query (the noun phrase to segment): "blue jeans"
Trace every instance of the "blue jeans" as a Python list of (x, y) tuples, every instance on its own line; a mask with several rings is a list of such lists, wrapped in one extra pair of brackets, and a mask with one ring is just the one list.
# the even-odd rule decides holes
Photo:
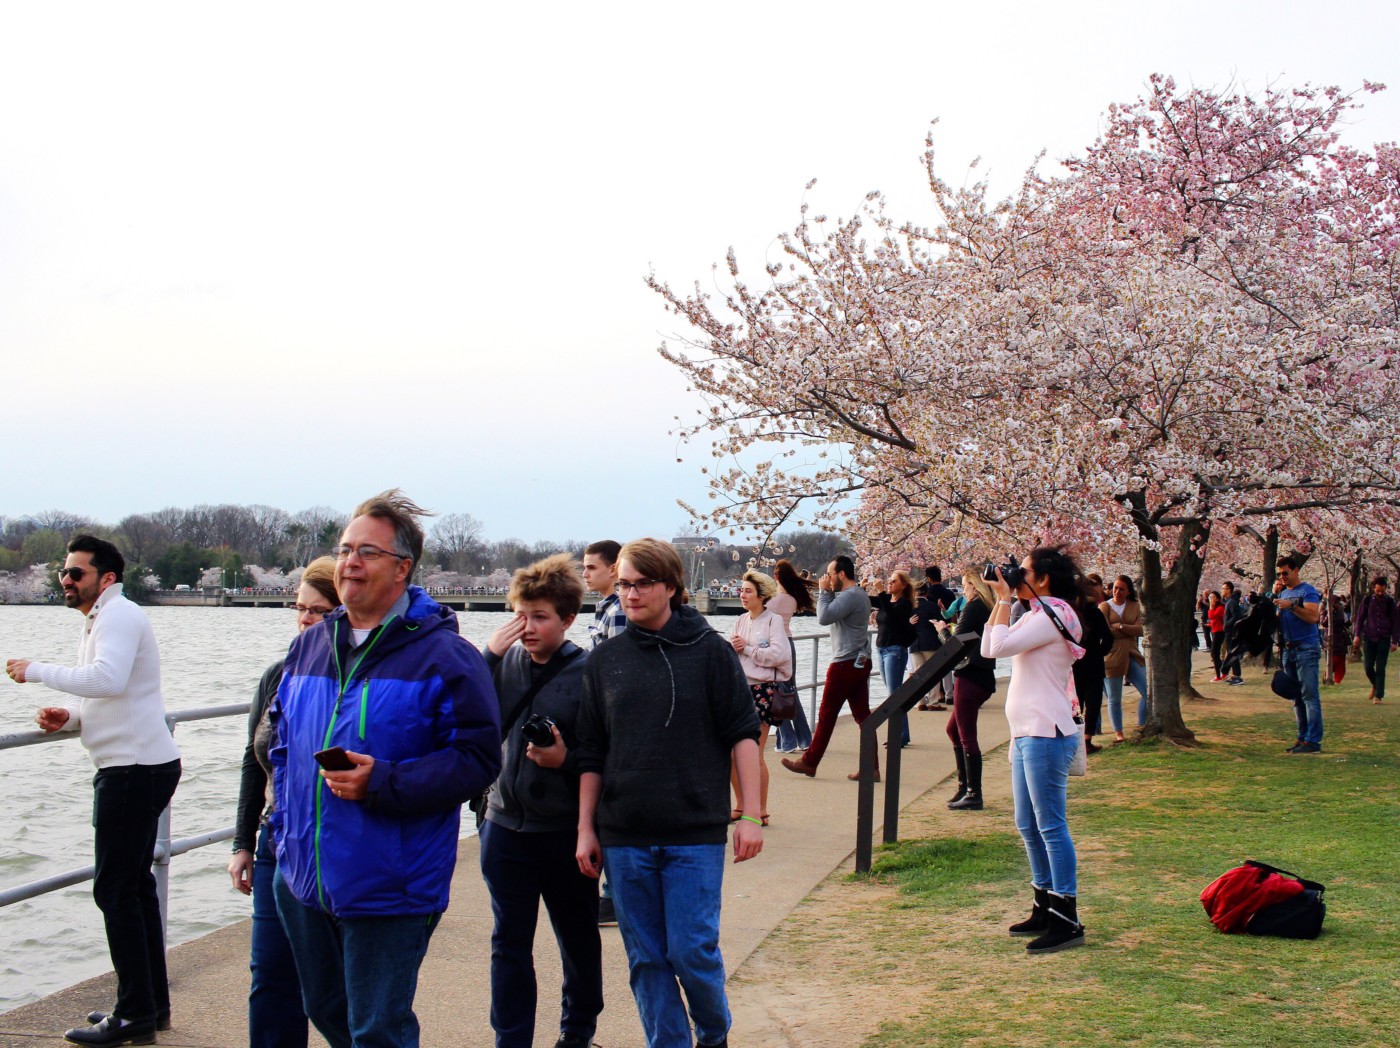
[(490, 1018), (497, 1048), (529, 1048), (534, 1044), (538, 992), (533, 955), (537, 919), (543, 899), (559, 947), (563, 978), (559, 1031), (591, 1043), (604, 1002), (600, 936), (598, 929), (598, 881), (581, 873), (575, 858), (576, 830), (525, 833), (506, 828), (487, 819), (480, 831), (480, 866), (491, 897), (493, 915)]
[[(883, 680), (888, 694), (892, 696), (903, 683), (909, 654), (909, 647), (895, 645), (877, 647), (878, 658)], [(904, 745), (908, 745), (911, 741), (907, 717), (904, 722), (902, 737)]]
[(1321, 744), (1323, 736), (1323, 720), (1320, 702), (1319, 667), (1321, 652), (1319, 647), (1285, 648), (1283, 653), (1282, 668), (1291, 675), (1299, 679), (1302, 685), (1302, 696), (1295, 703), (1295, 714), (1298, 738), (1310, 743)]
[(1067, 827), (1066, 815), (1068, 770), (1080, 743), (1077, 734), (1051, 738), (1027, 736), (1014, 739), (1010, 745), (1015, 824), (1023, 839), (1028, 857), (1033, 886), (1063, 895), (1077, 895), (1075, 848)]
[(412, 1008), (420, 966), (441, 914), (340, 918), (300, 902), (289, 889), (279, 870), (274, 879), (274, 895), (295, 958), (307, 1015), (332, 1048), (418, 1048), (420, 1027)]
[(719, 924), (726, 848), (725, 844), (603, 848), (603, 854), (630, 968), (630, 982), (649, 1048), (692, 1048), (690, 1021), (694, 1022), (695, 1040), (702, 1045), (715, 1045), (726, 1037), (731, 1021), (725, 990), (725, 972), (719, 945)]
[[(1122, 698), (1124, 677), (1106, 677), (1105, 684), (1110, 720), (1115, 732), (1123, 732)], [(1145, 665), (1130, 658), (1126, 678), (1139, 692), (1139, 700), (1137, 718), (1138, 726), (1144, 724), (1147, 718), (1147, 705), (1146, 692), (1147, 682)]]
[[(812, 733), (808, 722), (803, 699), (799, 696), (796, 712), (792, 720), (780, 723), (777, 727), (777, 737), (776, 748), (782, 752), (790, 752), (796, 750), (804, 750), (811, 745)], [(795, 642), (789, 640), (792, 655), (793, 675), (792, 679), (795, 683), (797, 667)]]
[(277, 911), (273, 885), (277, 868), (273, 835), (265, 825), (259, 832), (252, 877), (252, 900), (251, 985), (248, 1002), (250, 1048), (305, 1048), (308, 1042), (308, 1024), (302, 1004), (302, 992), (291, 947)]

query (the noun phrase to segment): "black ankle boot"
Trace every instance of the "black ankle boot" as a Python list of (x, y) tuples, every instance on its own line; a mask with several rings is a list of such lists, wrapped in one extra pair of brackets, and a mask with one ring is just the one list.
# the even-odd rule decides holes
[(968, 789), (964, 750), (959, 747), (954, 747), (954, 752), (958, 778), (958, 784), (957, 791), (947, 804), (950, 808), (966, 795)]
[(1048, 908), (1049, 904), (1049, 889), (1034, 888), (1034, 902), (1030, 917), (1026, 920), (1010, 926), (1009, 934), (1013, 936), (1033, 936), (1041, 934), (1049, 928)]
[(1044, 934), (1027, 944), (1027, 952), (1034, 954), (1048, 953), (1083, 945), (1085, 941), (1085, 927), (1077, 921), (1077, 900), (1075, 896), (1060, 895), (1050, 892), (1049, 897), (1049, 928)]
[(948, 804), (948, 808), (954, 810), (983, 810), (982, 787), (982, 753), (965, 752), (963, 756), (966, 770), (967, 782), (966, 792), (961, 798)]

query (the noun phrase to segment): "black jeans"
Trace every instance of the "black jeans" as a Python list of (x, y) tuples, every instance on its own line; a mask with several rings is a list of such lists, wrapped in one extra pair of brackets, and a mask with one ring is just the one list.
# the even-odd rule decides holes
[(1383, 637), (1377, 641), (1373, 641), (1368, 638), (1363, 638), (1364, 672), (1374, 688), (1374, 698), (1383, 699), (1385, 694), (1385, 678), (1390, 650), (1390, 637)]
[(182, 772), (179, 759), (160, 765), (129, 765), (99, 769), (94, 778), (95, 875), (93, 897), (104, 918), (105, 929), (118, 987), (114, 1013), (123, 1020), (145, 1022), (170, 1009), (163, 928), (152, 865), (159, 817), (169, 803)]
[(490, 1020), (496, 1034), (496, 1048), (526, 1048), (535, 1042), (537, 990), (532, 948), (542, 899), (559, 947), (563, 977), (559, 1031), (590, 1043), (604, 1002), (600, 934), (598, 930), (598, 882), (582, 874), (574, 857), (577, 831), (527, 832), (512, 831), (489, 820), (483, 824), (480, 837), (480, 865), (491, 896), (494, 924), (492, 936)]

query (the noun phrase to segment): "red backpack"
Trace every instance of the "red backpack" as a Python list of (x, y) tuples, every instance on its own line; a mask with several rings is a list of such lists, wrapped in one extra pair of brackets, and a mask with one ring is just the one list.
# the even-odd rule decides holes
[(1202, 891), (1200, 899), (1213, 924), (1222, 932), (1233, 933), (1242, 931), (1258, 935), (1271, 935), (1294, 938), (1317, 938), (1326, 909), (1322, 899), (1325, 886), (1254, 860), (1248, 861), (1220, 876)]

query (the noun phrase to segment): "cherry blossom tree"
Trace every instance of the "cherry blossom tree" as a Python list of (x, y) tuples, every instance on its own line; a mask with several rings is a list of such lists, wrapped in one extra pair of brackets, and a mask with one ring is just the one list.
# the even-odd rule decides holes
[(1014, 197), (993, 201), (983, 181), (955, 188), (938, 177), (931, 133), (925, 159), (937, 224), (896, 223), (873, 193), (855, 218), (833, 222), (806, 211), (757, 285), (746, 281), (731, 250), (721, 290), (680, 293), (654, 276), (649, 283), (692, 330), (660, 348), (708, 402), (682, 438), (713, 437), (709, 510), (694, 513), (712, 526), (769, 533), (790, 523), (846, 528), (867, 555), (1019, 550), (1034, 542), (1063, 541), (1103, 561), (1136, 557), (1148, 627), (1150, 734), (1190, 741), (1179, 701), (1189, 687), (1189, 623), (1212, 533), (1222, 524), (1269, 524), (1309, 508), (1353, 512), (1397, 501), (1400, 418), (1396, 260), (1400, 168), (1393, 146), (1365, 153), (1339, 144), (1336, 123), (1359, 102), (1335, 88), (1268, 89), (1260, 96), (1179, 88), (1170, 78), (1153, 76), (1144, 98), (1108, 109), (1103, 137), (1053, 179), (1031, 168)]

